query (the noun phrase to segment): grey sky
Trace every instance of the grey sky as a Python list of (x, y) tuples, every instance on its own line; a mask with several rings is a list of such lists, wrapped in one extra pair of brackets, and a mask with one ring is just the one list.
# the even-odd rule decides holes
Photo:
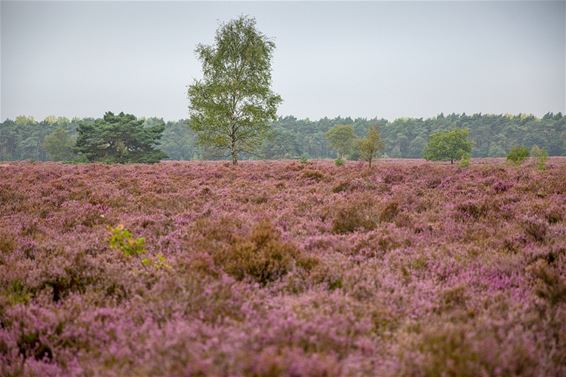
[(100, 117), (105, 111), (123, 111), (139, 115), (177, 119), (187, 117), (186, 85), (196, 77), (200, 77), (200, 65), (193, 53), (196, 43), (211, 43), (218, 23), (243, 14), (254, 16), (261, 31), (273, 38), (277, 45), (273, 63), (273, 88), (284, 98), (278, 114), (314, 118), (340, 115), (393, 118), (404, 116), (427, 117), (441, 112), (526, 113), (566, 112), (565, 80), (566, 2), (436, 2), (292, 3), (88, 2), (1, 2), (1, 119), (27, 113), (41, 119), (47, 115)]

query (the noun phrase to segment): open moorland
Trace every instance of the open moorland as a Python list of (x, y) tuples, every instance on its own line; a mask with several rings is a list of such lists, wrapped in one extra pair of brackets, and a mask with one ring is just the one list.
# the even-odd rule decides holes
[(531, 161), (518, 167), (499, 161), (472, 161), (470, 168), (420, 161), (378, 161), (371, 171), (362, 162), (349, 162), (340, 168), (330, 161), (242, 162), (234, 167), (222, 162), (166, 162), (154, 165), (121, 165), (8, 162), (0, 166), (0, 376), (315, 376), (566, 376), (566, 159), (551, 158), (542, 172)]

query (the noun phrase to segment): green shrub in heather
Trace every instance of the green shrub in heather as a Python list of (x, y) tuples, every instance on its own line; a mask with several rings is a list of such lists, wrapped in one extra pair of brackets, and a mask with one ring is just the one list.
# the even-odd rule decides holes
[(544, 171), (546, 166), (546, 162), (548, 159), (548, 154), (546, 150), (535, 145), (531, 149), (530, 154), (535, 160), (537, 165), (537, 169), (541, 171)]
[(135, 257), (139, 259), (143, 267), (153, 266), (158, 269), (161, 268), (170, 268), (170, 266), (167, 262), (165, 257), (160, 253), (155, 256), (155, 258), (147, 257), (143, 257), (147, 252), (145, 245), (145, 238), (142, 237), (134, 238), (131, 232), (124, 228), (125, 227), (121, 224), (114, 228), (110, 228), (111, 236), (109, 240), (109, 244), (111, 248), (120, 252), (127, 257)]
[(516, 165), (520, 165), (525, 159), (529, 157), (529, 150), (527, 147), (521, 146), (513, 146), (507, 155), (507, 160)]
[(470, 165), (471, 157), (469, 153), (464, 153), (466, 154), (463, 154), (459, 162), (459, 166), (463, 168), (468, 168)]

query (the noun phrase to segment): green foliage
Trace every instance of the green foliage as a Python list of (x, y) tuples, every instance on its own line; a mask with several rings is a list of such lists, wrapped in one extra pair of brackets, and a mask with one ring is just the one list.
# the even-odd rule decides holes
[(215, 44), (210, 46), (198, 44), (196, 52), (202, 64), (204, 79), (195, 81), (188, 89), (188, 97), (190, 101), (190, 127), (196, 133), (201, 144), (230, 152), (233, 164), (237, 164), (239, 153), (244, 152), (253, 152), (261, 145), (271, 128), (269, 121), (276, 120), (276, 111), (281, 98), (270, 90), (271, 80), (271, 59), (275, 44), (255, 28), (255, 19), (243, 16), (220, 26), (216, 33)]
[(77, 156), (74, 150), (75, 142), (74, 138), (63, 128), (58, 128), (46, 136), (43, 142), (43, 148), (48, 154), (51, 159), (57, 161), (68, 161), (72, 160)]
[(134, 238), (132, 234), (129, 230), (125, 229), (123, 225), (121, 224), (116, 227), (110, 229), (111, 233), (111, 236), (109, 240), (109, 245), (111, 248), (121, 252), (124, 256), (138, 256), (146, 253), (145, 244), (145, 239), (142, 237)]
[(548, 158), (548, 154), (546, 150), (537, 146), (538, 145), (534, 145), (531, 149), (530, 155), (536, 159), (537, 167), (540, 171), (544, 171), (545, 169), (546, 162)]
[(19, 280), (15, 280), (10, 283), (12, 284), (7, 285), (5, 291), (3, 292), (4, 296), (7, 300), (8, 304), (13, 305), (21, 304), (25, 304), (29, 302), (31, 298), (31, 294), (26, 286)]
[(16, 117), (15, 122), (16, 124), (21, 126), (29, 124), (33, 124), (36, 123), (36, 122), (33, 116), (30, 116), (20, 115)]
[[(165, 153), (169, 159), (176, 160), (190, 160), (199, 157), (199, 151), (196, 145), (195, 135), (190, 129), (186, 120), (178, 120), (180, 121), (168, 122), (165, 125), (158, 148)], [(155, 126), (162, 122), (161, 119), (153, 118), (145, 119), (144, 127), (148, 127)]]
[(472, 143), (467, 140), (469, 132), (468, 129), (454, 129), (447, 131), (442, 131), (436, 132), (430, 135), (427, 146), (425, 148), (423, 157), (428, 160), (448, 160), (452, 163), (456, 160), (460, 159), (465, 154), (470, 154), (472, 149)]
[(471, 157), (469, 153), (464, 153), (461, 158), (459, 162), (460, 167), (465, 168), (469, 167), (470, 165)]
[(368, 132), (366, 137), (358, 140), (357, 143), (358, 150), (361, 158), (368, 162), (370, 169), (372, 164), (372, 160), (377, 156), (379, 152), (383, 150), (384, 145), (381, 139), (379, 131), (376, 125), (369, 128)]
[(326, 132), (325, 136), (329, 143), (331, 148), (335, 150), (339, 158), (343, 159), (346, 155), (352, 151), (353, 145), (355, 138), (354, 130), (352, 125), (337, 125)]
[(520, 165), (525, 159), (529, 157), (529, 150), (527, 147), (521, 146), (513, 146), (507, 155), (507, 160), (517, 165)]
[(97, 161), (109, 163), (156, 163), (167, 156), (156, 147), (164, 130), (164, 121), (159, 121), (150, 127), (144, 127), (144, 120), (138, 120), (134, 115), (121, 113), (117, 115), (107, 111), (104, 117), (93, 122), (82, 122), (78, 128), (78, 136), (76, 144), (76, 150), (86, 157), (90, 161)]
[(145, 239), (142, 237), (134, 238), (131, 232), (125, 228), (121, 223), (118, 227), (110, 228), (111, 235), (109, 241), (110, 248), (120, 252), (127, 257), (135, 257), (139, 259), (144, 268), (151, 267), (156, 269), (171, 268), (170, 264), (168, 264), (167, 259), (160, 253), (153, 257), (143, 257), (147, 252), (145, 245)]
[[(546, 150), (549, 156), (566, 155), (566, 117), (560, 113), (556, 114), (549, 113), (541, 118), (523, 115), (459, 114), (441, 115), (427, 119), (401, 118), (391, 121), (375, 118), (370, 119), (345, 117), (325, 118), (314, 121), (306, 119), (298, 119), (292, 116), (280, 117), (272, 123), (271, 137), (265, 139), (260, 150), (253, 153), (240, 153), (241, 158), (291, 159), (303, 155), (310, 159), (333, 159), (337, 157), (325, 137), (325, 133), (334, 126), (342, 124), (352, 124), (356, 137), (364, 137), (373, 125), (380, 124), (380, 134), (384, 144), (383, 157), (397, 158), (401, 157), (421, 158), (430, 133), (466, 126), (470, 131), (469, 138), (473, 143), (473, 157), (505, 157), (508, 150), (514, 145), (524, 145), (530, 148), (535, 144)], [(20, 117), (20, 124), (8, 119), (0, 124), (0, 160), (17, 160), (30, 159), (41, 161), (52, 159), (44, 148), (44, 139), (58, 128), (64, 129), (72, 138), (76, 139), (78, 126), (82, 123), (93, 123), (95, 119), (64, 118), (48, 119), (38, 122), (27, 117)], [(197, 136), (189, 126), (189, 120), (167, 121), (158, 148), (171, 159), (177, 160), (200, 159), (222, 159), (227, 157), (225, 151), (218, 151), (211, 147), (197, 143)], [(150, 127), (161, 120), (154, 118), (147, 118), (144, 123), (144, 127)], [(354, 148), (348, 159), (355, 159), (359, 148)], [(85, 162), (89, 161), (83, 156)]]
[(308, 157), (307, 155), (302, 155), (299, 160), (300, 163), (304, 165), (305, 165), (309, 162)]
[(335, 165), (339, 167), (344, 165), (345, 162), (344, 161), (341, 157), (338, 157), (335, 161)]

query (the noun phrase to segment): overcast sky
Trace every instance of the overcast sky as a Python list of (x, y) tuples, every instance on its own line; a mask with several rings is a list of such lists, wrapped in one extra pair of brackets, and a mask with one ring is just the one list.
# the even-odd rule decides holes
[(524, 113), (541, 114), (566, 110), (565, 86), (566, 2), (434, 2), (292, 3), (88, 2), (1, 2), (1, 119), (26, 114), (41, 119), (48, 115), (100, 117), (105, 111), (126, 112), (141, 116), (157, 116), (170, 120), (188, 117), (186, 86), (202, 72), (193, 50), (198, 42), (212, 43), (218, 23), (245, 14), (255, 17), (259, 29), (273, 39), (277, 45), (273, 61), (273, 89), (284, 98), (278, 114), (315, 119), (340, 115), (356, 117), (428, 117), (441, 112)]

